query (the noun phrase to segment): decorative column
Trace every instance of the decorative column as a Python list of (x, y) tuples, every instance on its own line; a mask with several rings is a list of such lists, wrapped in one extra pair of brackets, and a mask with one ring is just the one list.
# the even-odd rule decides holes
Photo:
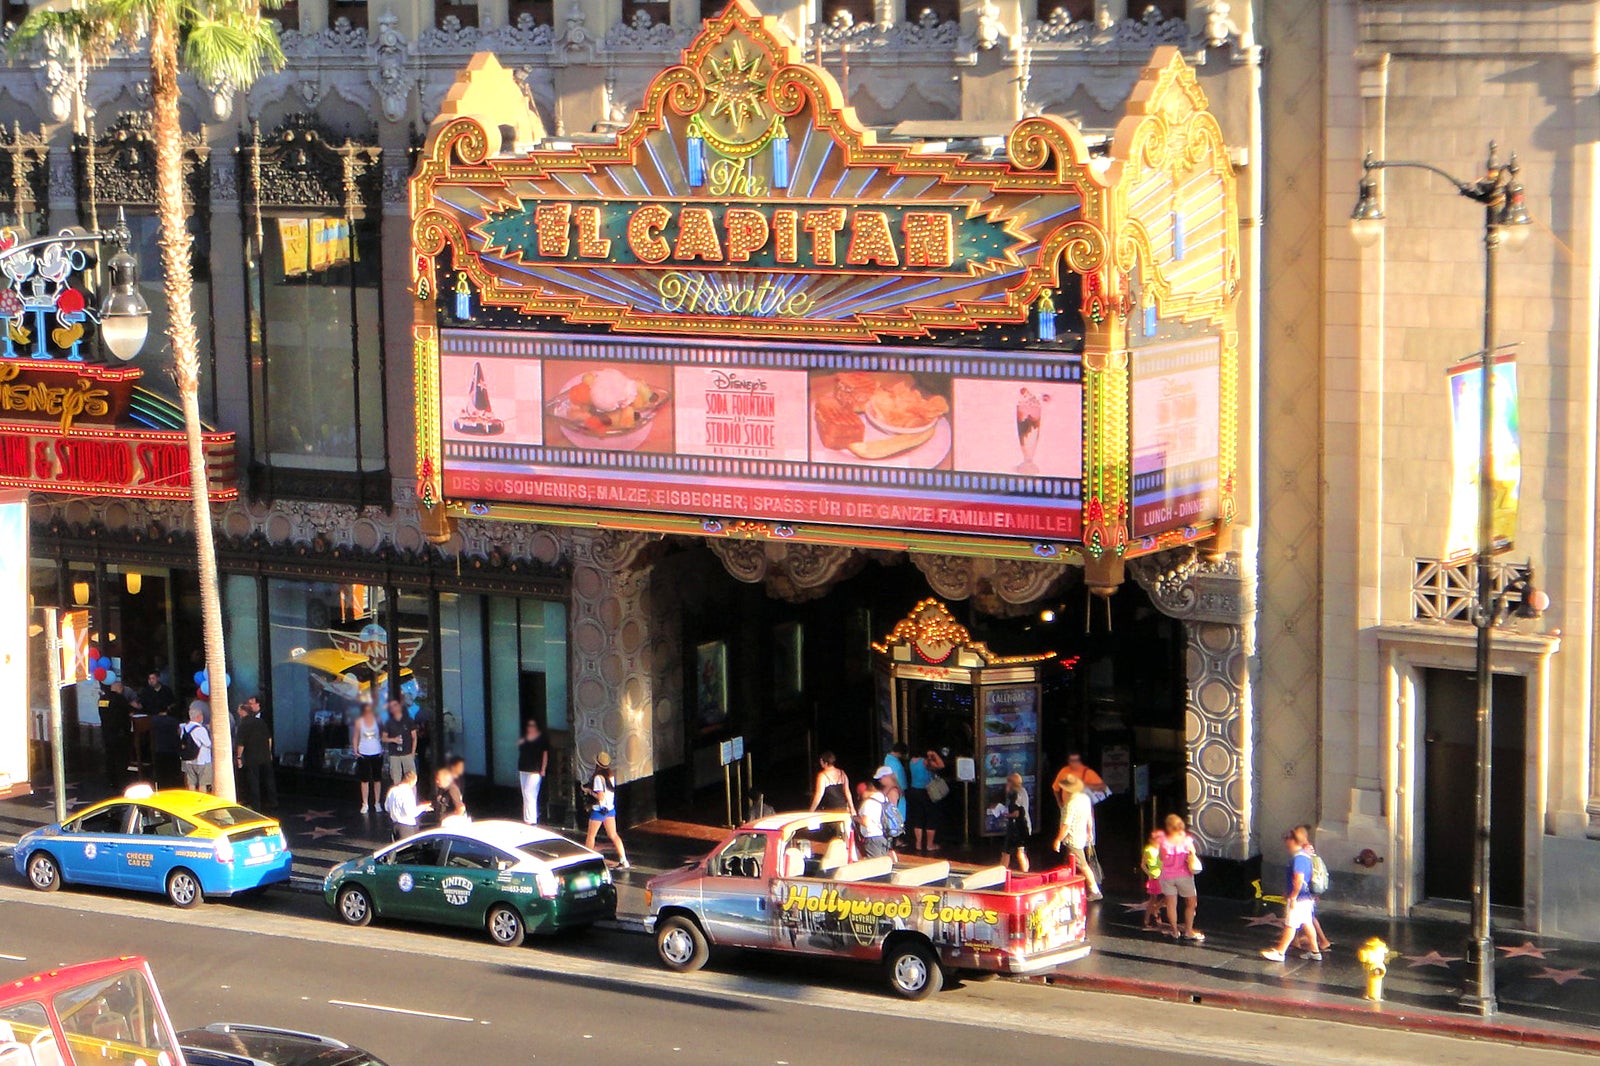
[(1250, 661), (1255, 651), (1255, 589), (1252, 577), (1242, 569), (1237, 554), (1209, 561), (1192, 551), (1162, 553), (1129, 561), (1128, 570), (1161, 612), (1185, 622), (1187, 637), (1186, 667), (1187, 689), (1186, 709), (1187, 795), (1190, 828), (1208, 856), (1242, 861), (1259, 852), (1255, 778), (1256, 725), (1251, 693)]
[(656, 769), (655, 670), (651, 629), (649, 560), (644, 556), (653, 539), (640, 533), (582, 530), (571, 536), (572, 595), (569, 609), (570, 687), (575, 745), (581, 768), (591, 767), (601, 750), (612, 755), (620, 783), (652, 775)]

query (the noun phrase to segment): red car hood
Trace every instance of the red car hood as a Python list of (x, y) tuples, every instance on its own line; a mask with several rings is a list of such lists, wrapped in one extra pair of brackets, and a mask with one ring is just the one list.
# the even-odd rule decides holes
[(648, 880), (647, 890), (656, 891), (675, 887), (685, 883), (695, 881), (704, 876), (705, 862), (703, 858), (678, 869), (660, 874)]

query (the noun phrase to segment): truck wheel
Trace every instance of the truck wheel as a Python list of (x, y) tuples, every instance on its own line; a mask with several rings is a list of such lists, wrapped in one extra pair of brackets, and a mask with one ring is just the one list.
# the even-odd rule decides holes
[(890, 986), (895, 993), (908, 1000), (921, 1000), (940, 990), (943, 984), (943, 975), (934, 953), (923, 943), (907, 940), (893, 947), (885, 956), (885, 966)]
[(705, 965), (709, 957), (709, 946), (703, 933), (691, 919), (677, 915), (663, 919), (657, 933), (657, 943), (658, 953), (664, 965), (670, 970), (681, 973), (697, 971)]

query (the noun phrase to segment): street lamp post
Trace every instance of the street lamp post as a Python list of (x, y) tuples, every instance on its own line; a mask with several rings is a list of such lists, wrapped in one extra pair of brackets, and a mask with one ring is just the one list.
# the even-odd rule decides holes
[(1494, 536), (1493, 368), (1496, 354), (1495, 294), (1497, 253), (1502, 244), (1513, 251), (1525, 242), (1529, 223), (1515, 153), (1505, 165), (1496, 161), (1496, 145), (1491, 141), (1484, 176), (1467, 183), (1432, 165), (1420, 162), (1379, 160), (1368, 153), (1364, 161), (1357, 204), (1351, 216), (1352, 232), (1359, 243), (1370, 244), (1379, 236), (1384, 217), (1373, 173), (1383, 169), (1420, 169), (1444, 177), (1460, 195), (1483, 206), (1485, 259), (1483, 331), (1481, 352), (1480, 421), (1476, 563), (1477, 579), (1473, 618), (1476, 629), (1476, 774), (1472, 880), (1471, 929), (1467, 945), (1469, 981), (1460, 1003), (1463, 1008), (1487, 1017), (1497, 1011), (1494, 970), (1495, 956), (1490, 917), (1490, 852), (1492, 756), (1492, 632), (1499, 612), (1494, 602), (1493, 576)]
[[(113, 245), (117, 250), (107, 265), (110, 276), (98, 318), (101, 336), (110, 354), (120, 362), (133, 359), (143, 347), (148, 331), (150, 308), (137, 287), (137, 259), (127, 251), (132, 235), (120, 208), (117, 220), (109, 229), (97, 231), (69, 229), (54, 235), (24, 240), (0, 252), (0, 264), (47, 246)], [(64, 731), (60, 692), (62, 683), (61, 656), (62, 644), (58, 610), (54, 607), (45, 607), (43, 629), (47, 647), (48, 723), (52, 756), (52, 778), (56, 819), (63, 822), (67, 815), (65, 784)]]

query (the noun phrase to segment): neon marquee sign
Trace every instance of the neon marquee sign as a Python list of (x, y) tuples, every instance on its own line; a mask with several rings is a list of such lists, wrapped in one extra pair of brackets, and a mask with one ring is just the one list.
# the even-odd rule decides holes
[(990, 325), (1023, 324), (1041, 308), (1053, 316), (1063, 270), (1081, 270), (1104, 242), (1094, 220), (1101, 217), (1108, 190), (1091, 174), (1087, 148), (1077, 131), (1050, 117), (1026, 120), (1011, 132), (1003, 162), (979, 161), (910, 144), (880, 144), (843, 103), (838, 85), (748, 8), (735, 3), (684, 51), (683, 62), (657, 75), (633, 119), (612, 144), (581, 144), (511, 156), (491, 154), (489, 135), (475, 117), (449, 118), (436, 125), (413, 184), (413, 283), (420, 299), (453, 290), (458, 321), (468, 321), (474, 302), (629, 333), (764, 336), (854, 341), (928, 337)]

